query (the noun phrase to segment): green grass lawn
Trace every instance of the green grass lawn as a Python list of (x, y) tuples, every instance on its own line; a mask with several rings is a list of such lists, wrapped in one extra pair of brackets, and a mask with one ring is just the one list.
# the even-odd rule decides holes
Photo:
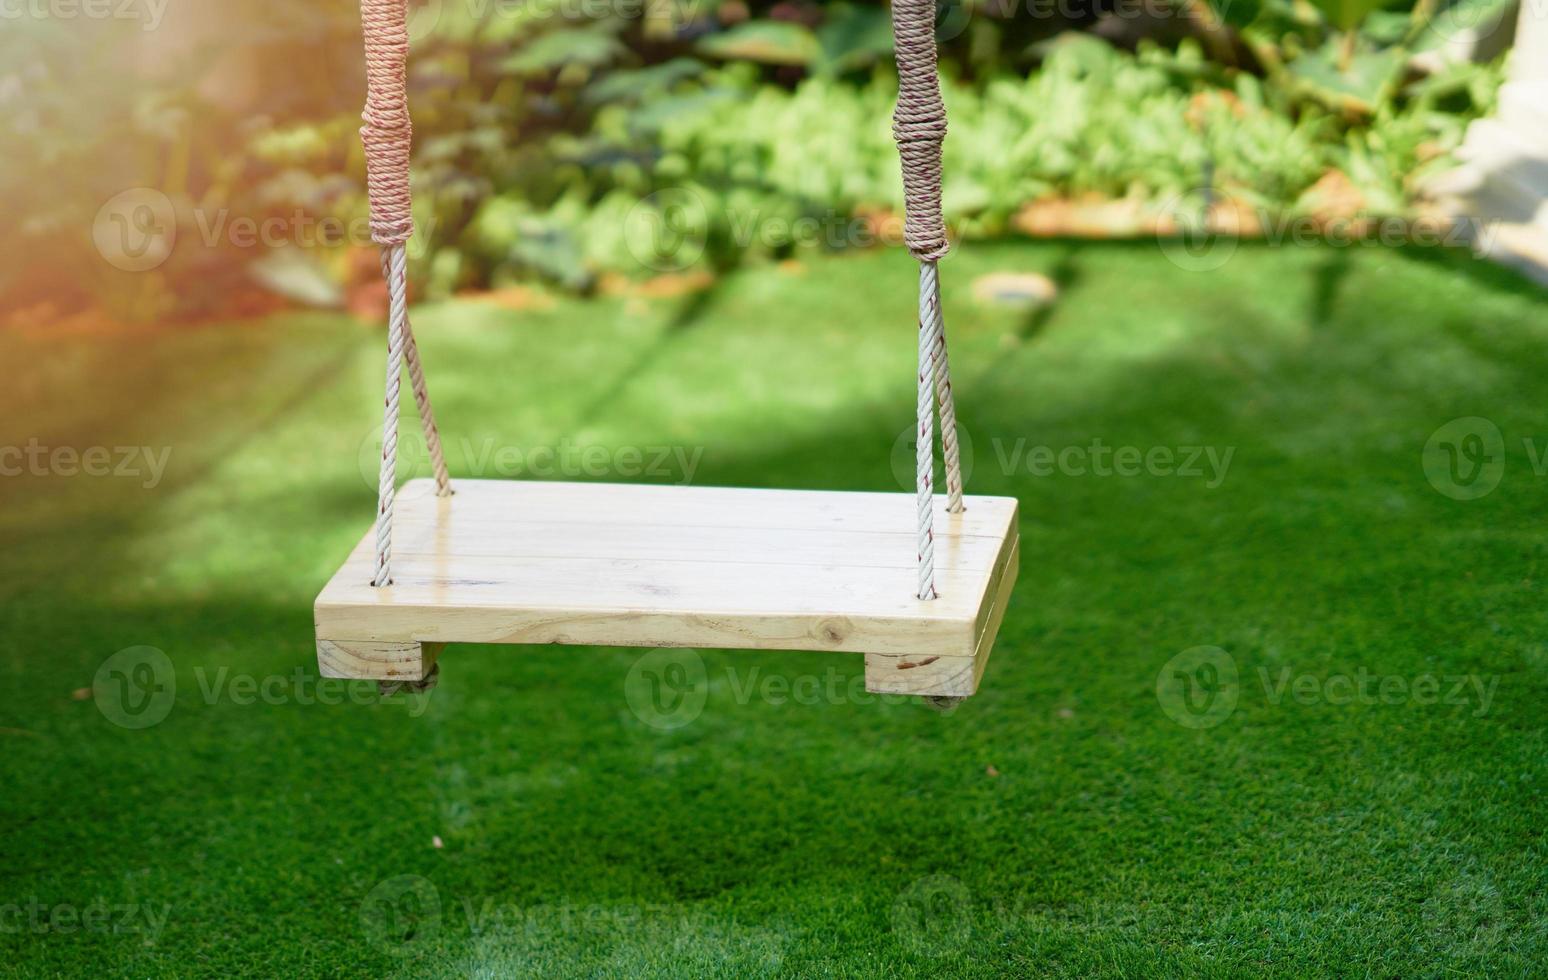
[[(672, 654), (702, 673), (703, 712), (666, 731), (632, 709), (627, 680), (644, 650), (453, 646), (433, 693), (376, 703), (372, 685), (317, 684), (310, 603), (372, 518), (381, 332), (326, 315), (105, 337), (0, 335), (12, 379), (0, 395), (0, 446), (147, 448), (117, 476), (67, 476), (69, 457), (0, 481), (0, 780), (0, 971), (33, 974), (788, 976), (1196, 974), (1541, 975), (1548, 967), (1548, 601), (1548, 303), (1510, 275), (1450, 253), (1244, 247), (1218, 272), (1182, 272), (1153, 247), (1048, 243), (966, 247), (942, 268), (961, 418), (973, 445), (969, 490), (1021, 500), (1021, 579), (979, 694), (951, 713), (858, 694), (859, 657), (707, 651)], [(512, 449), (602, 447), (555, 477), (799, 488), (903, 489), (913, 408), (914, 272), (906, 255), (888, 251), (741, 273), (695, 299), (582, 301), (524, 314), (469, 302), (423, 307), (416, 317), (454, 473), (523, 477)], [(176, 668), (163, 721), (141, 729), (94, 676), (117, 650), (162, 650)], [(996, 270), (1047, 272), (1064, 286), (1059, 304), (1035, 315), (974, 305), (972, 279)], [(1143, 453), (1142, 474), (1121, 476), (1094, 441)]]

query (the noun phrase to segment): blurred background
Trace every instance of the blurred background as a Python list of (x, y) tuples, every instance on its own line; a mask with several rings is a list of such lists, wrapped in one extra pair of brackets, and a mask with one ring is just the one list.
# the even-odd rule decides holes
[[(689, 289), (742, 264), (897, 242), (901, 190), (888, 120), (895, 91), (888, 12), (883, 3), (733, 0), (432, 0), (411, 3), (416, 215), (413, 280), (421, 298), (512, 288), (585, 294), (617, 290), (665, 274)], [(1310, 233), (1371, 219), (1438, 220), (1435, 208), (1480, 184), (1479, 174), (1451, 178), (1470, 122), (1496, 112), (1518, 16), (1507, 0), (941, 0), (938, 28), (950, 121), (944, 206), (955, 237), (969, 241), (1008, 236), (1149, 237), (1203, 229), (1250, 237)], [(364, 91), (357, 8), (346, 0), (236, 0), (216, 6), (153, 0), (18, 0), (0, 41), (0, 128), (11, 134), (0, 194), (12, 230), (1, 246), (0, 311), (5, 321), (39, 324), (82, 315), (116, 321), (165, 321), (249, 315), (288, 305), (346, 308), (377, 317), (383, 298), (366, 228), (358, 113)], [(1530, 204), (1545, 185), (1536, 171), (1525, 176)], [(1415, 237), (1410, 225), (1387, 226), (1397, 242)], [(1455, 244), (1439, 223), (1420, 231)], [(1534, 115), (1515, 129), (1543, 132)]]

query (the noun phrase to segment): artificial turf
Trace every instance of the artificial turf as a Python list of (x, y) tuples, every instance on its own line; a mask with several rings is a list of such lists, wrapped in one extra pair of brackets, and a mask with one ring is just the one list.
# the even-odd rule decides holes
[[(1021, 499), (1021, 577), (979, 694), (948, 714), (859, 692), (860, 658), (825, 654), (674, 653), (703, 709), (679, 728), (654, 727), (636, 697), (642, 650), (454, 646), (432, 694), (373, 703), (314, 703), (373, 693), (369, 685), (317, 687), (310, 602), (372, 517), (381, 333), (329, 315), (95, 335), (1, 334), (0, 446), (170, 450), (159, 480), (145, 460), (122, 476), (67, 475), (69, 454), (0, 481), (0, 781), (0, 973), (147, 976), (167, 973), (683, 976), (1282, 975), (1539, 975), (1548, 970), (1548, 610), (1539, 569), (1548, 557), (1548, 304), (1515, 277), (1448, 252), (1247, 247), (1210, 273), (1183, 271), (1151, 245), (1015, 244), (964, 248), (942, 267), (960, 415), (973, 447), (969, 490)], [(466, 301), (420, 307), (416, 320), (454, 473), (524, 477), (533, 447), (579, 447), (539, 476), (827, 489), (904, 489), (913, 402), (913, 273), (906, 255), (879, 252), (733, 274), (697, 297), (576, 301), (524, 313)], [(1044, 271), (1063, 286), (1057, 304), (1032, 313), (976, 305), (969, 285), (987, 271)], [(1100, 466), (1095, 442), (1145, 453), (1137, 476)], [(651, 469), (657, 446), (682, 453)]]

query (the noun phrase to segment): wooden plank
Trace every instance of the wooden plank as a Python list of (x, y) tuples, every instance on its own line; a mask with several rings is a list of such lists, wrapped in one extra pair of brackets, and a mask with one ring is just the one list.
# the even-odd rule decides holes
[[(1011, 498), (969, 497), (966, 514), (944, 514), (944, 497), (937, 500), (936, 541), (938, 599), (924, 602), (912, 596), (916, 581), (913, 495), (458, 480), (453, 498), (435, 498), (430, 480), (407, 484), (395, 505), (394, 585), (371, 588), (374, 535), (369, 530), (315, 603), (318, 639), (368, 651), (378, 643), (385, 659), (418, 642), (473, 642), (826, 650), (906, 657), (958, 658), (969, 662), (970, 687), (975, 685), (1015, 573), (1016, 502)], [(331, 670), (366, 670), (329, 650)]]
[[(404, 484), (397, 499), (397, 521), (437, 521), (449, 514), (453, 520), (470, 519), (481, 526), (500, 521), (536, 523), (573, 517), (589, 524), (788, 528), (796, 530), (841, 529), (904, 534), (912, 538), (916, 513), (913, 493), (787, 490), (591, 483), (484, 480), (454, 480), (456, 494), (448, 499), (435, 497), (433, 480), (421, 479)], [(937, 497), (937, 527), (947, 521), (959, 533), (1001, 536), (1004, 505), (1015, 505), (1012, 498), (978, 497), (989, 506), (946, 515), (944, 495)], [(513, 485), (522, 488), (517, 494), (509, 490)]]
[[(775, 555), (782, 565), (825, 565), (841, 559), (847, 566), (913, 569), (917, 563), (915, 534), (828, 529), (804, 531), (779, 528), (640, 525), (566, 521), (481, 523), (463, 517), (434, 524), (418, 519), (395, 522), (394, 556), (424, 558), (450, 553), (469, 558), (502, 558), (532, 561), (592, 558), (659, 561), (744, 562), (747, 555)], [(943, 535), (937, 542), (937, 559), (948, 565), (987, 566), (1004, 542), (998, 535)]]

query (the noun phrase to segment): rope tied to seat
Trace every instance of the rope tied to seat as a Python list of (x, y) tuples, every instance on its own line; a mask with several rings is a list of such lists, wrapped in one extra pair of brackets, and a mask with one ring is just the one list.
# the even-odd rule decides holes
[(376, 560), (371, 585), (384, 586), (392, 584), (391, 559), (402, 369), (406, 360), (439, 495), (449, 495), (452, 491), (417, 345), (407, 311), (408, 301), (406, 243), (414, 232), (410, 183), (412, 126), (407, 97), (407, 59), (409, 48), (406, 0), (360, 0), (367, 81), (367, 93), (360, 132), (365, 153), (372, 239), (383, 249), (382, 264), (389, 291), (388, 344), (376, 531)]
[(934, 26), (935, 0), (893, 0), (892, 21), (900, 91), (893, 116), (893, 134), (899, 150), (905, 198), (905, 244), (920, 263), (916, 470), (918, 533), (918, 598), (928, 600), (938, 596), (934, 581), (933, 490), (933, 433), (932, 393), (939, 410), (948, 489), (947, 512), (963, 511), (960, 454), (953, 394), (951, 386), (937, 264), (950, 250), (941, 202), (943, 144), (947, 130), (946, 112), (941, 92)]

